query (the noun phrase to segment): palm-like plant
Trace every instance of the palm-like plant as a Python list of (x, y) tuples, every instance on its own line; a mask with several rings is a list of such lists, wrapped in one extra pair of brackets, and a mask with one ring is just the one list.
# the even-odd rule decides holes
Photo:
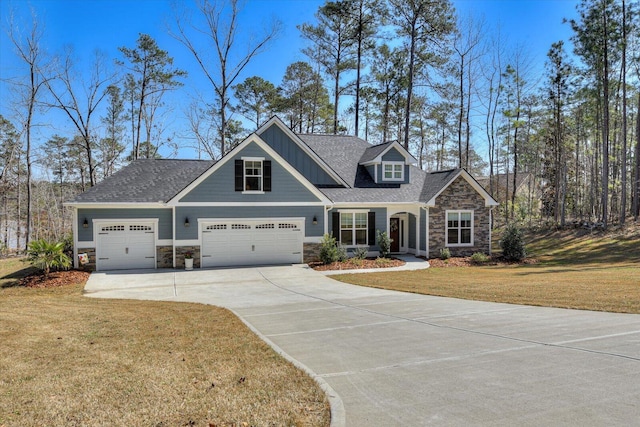
[(47, 278), (52, 268), (59, 269), (59, 268), (66, 269), (71, 266), (71, 259), (64, 252), (64, 242), (49, 242), (43, 239), (39, 239), (29, 243), (28, 250), (28, 261), (37, 268), (41, 269)]

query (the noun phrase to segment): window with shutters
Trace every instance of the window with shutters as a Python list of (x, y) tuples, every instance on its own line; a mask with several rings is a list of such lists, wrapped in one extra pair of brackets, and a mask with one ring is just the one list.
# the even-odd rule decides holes
[(243, 158), (235, 161), (235, 190), (250, 194), (260, 194), (271, 191), (271, 161), (260, 158)]
[(368, 212), (340, 212), (340, 242), (346, 246), (367, 245), (368, 227)]
[(447, 246), (473, 246), (473, 211), (446, 211), (446, 238)]

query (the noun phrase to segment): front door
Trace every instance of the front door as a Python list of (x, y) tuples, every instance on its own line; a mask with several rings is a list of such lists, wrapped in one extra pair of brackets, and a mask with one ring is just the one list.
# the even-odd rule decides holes
[(400, 251), (400, 218), (390, 218), (390, 232), (389, 236), (391, 240), (390, 250), (393, 254)]

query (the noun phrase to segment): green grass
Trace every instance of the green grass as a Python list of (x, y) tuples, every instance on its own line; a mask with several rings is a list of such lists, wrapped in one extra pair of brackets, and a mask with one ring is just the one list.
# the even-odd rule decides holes
[(628, 313), (640, 313), (640, 232), (635, 231), (624, 233), (600, 235), (581, 234), (569, 231), (528, 236), (527, 248), (531, 256), (538, 260), (538, 264), (466, 267), (432, 268), (420, 271), (355, 274), (331, 276), (336, 279), (353, 284), (432, 295), (485, 301)]
[(82, 296), (84, 283), (69, 284), (61, 287), (36, 289), (15, 286), (16, 279), (26, 274), (23, 262), (0, 259), (0, 426), (59, 426), (92, 425), (135, 426), (285, 426), (328, 426), (330, 421), (329, 405), (323, 392), (311, 378), (278, 355), (228, 310), (212, 306), (185, 303), (95, 299)]

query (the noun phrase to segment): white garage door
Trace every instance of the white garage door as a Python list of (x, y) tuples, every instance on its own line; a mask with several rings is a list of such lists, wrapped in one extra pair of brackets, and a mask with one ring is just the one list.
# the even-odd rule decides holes
[(156, 267), (155, 252), (155, 232), (153, 224), (145, 223), (117, 223), (101, 224), (97, 223), (97, 246), (96, 250), (97, 262), (96, 269), (100, 271), (126, 269), (144, 269)]
[(202, 267), (301, 263), (302, 259), (304, 219), (282, 219), (242, 220), (233, 220), (202, 222)]

